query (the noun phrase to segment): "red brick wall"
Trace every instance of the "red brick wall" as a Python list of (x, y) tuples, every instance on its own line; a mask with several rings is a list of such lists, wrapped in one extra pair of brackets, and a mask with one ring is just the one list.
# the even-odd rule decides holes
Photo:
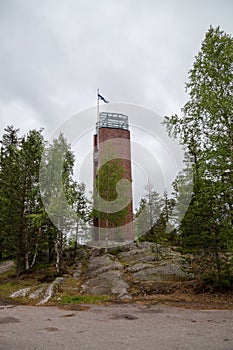
[[(106, 143), (108, 148), (109, 146), (111, 150), (107, 150), (107, 153), (112, 154), (112, 159), (116, 158), (120, 159), (120, 164), (124, 167), (125, 171), (124, 178), (132, 181), (131, 164), (130, 136), (130, 132), (128, 130), (112, 128), (99, 128), (98, 135), (94, 135), (94, 147), (98, 147), (98, 166), (105, 162), (106, 146), (105, 148)], [(125, 230), (124, 235), (124, 240), (133, 240), (133, 223), (132, 225), (133, 217), (133, 205), (131, 201), (128, 207), (128, 212), (125, 218), (125, 222), (126, 226), (124, 226)], [(101, 222), (97, 222), (97, 226), (102, 227), (107, 227), (104, 221)], [(94, 178), (96, 175), (96, 170), (94, 164)], [(132, 187), (131, 185), (130, 196), (132, 198)], [(110, 241), (112, 238), (114, 241), (114, 237), (109, 237)], [(111, 230), (112, 233), (115, 230)], [(110, 142), (105, 142), (110, 140)], [(96, 221), (93, 223), (96, 224)]]

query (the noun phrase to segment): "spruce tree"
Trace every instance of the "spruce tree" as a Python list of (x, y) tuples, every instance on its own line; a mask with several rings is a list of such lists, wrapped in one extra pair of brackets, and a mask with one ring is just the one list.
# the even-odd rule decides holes
[(3, 257), (15, 257), (17, 252), (18, 263), (19, 261), (20, 263), (22, 250), (21, 243), (18, 239), (20, 220), (20, 180), (19, 176), (20, 172), (18, 157), (19, 158), (20, 139), (18, 135), (19, 129), (15, 129), (13, 126), (9, 126), (4, 129), (4, 133), (1, 141), (0, 170), (0, 229), (1, 253)]

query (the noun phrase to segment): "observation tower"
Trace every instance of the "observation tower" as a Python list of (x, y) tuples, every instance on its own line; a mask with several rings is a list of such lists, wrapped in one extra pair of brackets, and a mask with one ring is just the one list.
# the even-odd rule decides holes
[(109, 246), (134, 240), (133, 229), (132, 183), (131, 159), (130, 140), (130, 134), (128, 120), (128, 116), (120, 113), (101, 112), (101, 114), (98, 109), (97, 115), (96, 132), (94, 136), (93, 169), (93, 178), (94, 208), (94, 222), (93, 239), (96, 244), (100, 246)]

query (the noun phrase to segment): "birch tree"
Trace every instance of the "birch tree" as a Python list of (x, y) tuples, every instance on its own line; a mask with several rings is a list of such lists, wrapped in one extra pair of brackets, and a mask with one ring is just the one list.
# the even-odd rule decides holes
[(70, 205), (73, 188), (73, 177), (72, 179), (74, 162), (74, 156), (67, 141), (61, 133), (57, 139), (53, 140), (52, 144), (48, 145), (43, 157), (43, 161), (40, 172), (41, 193), (43, 198), (43, 202), (48, 213), (56, 229), (50, 231), (53, 235), (52, 240), (54, 244), (56, 255), (56, 270), (60, 273), (62, 269), (62, 261), (64, 248), (66, 244), (67, 235), (71, 230), (73, 223), (71, 215), (71, 209)]
[(218, 28), (210, 27), (206, 34), (200, 50), (196, 56), (193, 66), (189, 73), (189, 78), (186, 84), (186, 90), (189, 94), (189, 100), (183, 107), (181, 116), (175, 115), (164, 118), (170, 135), (177, 137), (187, 150), (193, 162), (194, 183), (192, 200), (186, 216), (180, 228), (183, 236), (183, 243), (194, 249), (199, 260), (199, 267), (206, 266), (200, 272), (201, 276), (209, 275), (216, 276), (216, 283), (222, 288), (224, 280), (229, 273), (228, 268), (229, 264), (225, 262), (222, 253), (232, 248), (233, 198), (233, 168), (232, 164), (233, 158), (233, 38)]

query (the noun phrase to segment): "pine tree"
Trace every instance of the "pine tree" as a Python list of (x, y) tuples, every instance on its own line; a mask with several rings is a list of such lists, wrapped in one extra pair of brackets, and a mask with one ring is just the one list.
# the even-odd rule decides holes
[(17, 251), (18, 262), (20, 261), (21, 253), (21, 241), (18, 240), (19, 227), (20, 223), (20, 202), (19, 191), (20, 183), (19, 174), (20, 172), (18, 159), (19, 155), (20, 140), (18, 135), (19, 129), (15, 129), (13, 126), (9, 126), (3, 130), (6, 132), (3, 135), (1, 143), (0, 173), (0, 234), (1, 248), (0, 248), (2, 256), (8, 256), (15, 257)]
[[(35, 261), (36, 252), (38, 244), (38, 235), (35, 233), (35, 226), (30, 224), (30, 216), (39, 213), (39, 211), (43, 211), (40, 199), (39, 186), (39, 169), (41, 156), (43, 148), (43, 138), (40, 131), (32, 130), (20, 140), (18, 136), (18, 130), (10, 126), (5, 129), (5, 134), (3, 135), (1, 151), (1, 160), (0, 164), (1, 168), (0, 176), (1, 188), (0, 198), (1, 204), (1, 232), (3, 244), (5, 248), (6, 253), (16, 257), (17, 275), (20, 275), (25, 269), (29, 269), (30, 265), (30, 260)], [(38, 232), (39, 228), (36, 231)]]
[[(162, 213), (162, 199), (160, 195), (153, 189), (154, 185), (149, 181), (145, 187), (146, 194), (144, 198), (140, 201), (139, 208), (135, 216), (135, 224), (138, 234), (136, 235), (141, 236), (140, 240), (146, 240), (153, 241), (157, 243), (159, 242), (161, 232), (158, 228), (158, 224)], [(143, 231), (144, 235), (141, 235)]]

